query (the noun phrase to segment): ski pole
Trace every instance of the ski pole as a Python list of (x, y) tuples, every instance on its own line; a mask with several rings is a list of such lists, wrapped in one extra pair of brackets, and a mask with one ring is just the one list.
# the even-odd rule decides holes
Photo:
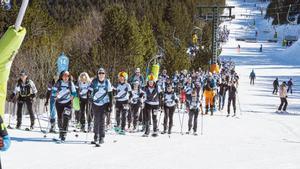
[(242, 115), (242, 110), (239, 98), (239, 94), (237, 92), (237, 100), (239, 105), (240, 115)]
[[(47, 131), (43, 130), (40, 122), (39, 115), (37, 111), (37, 107), (35, 105), (35, 111), (38, 122), (40, 130), (44, 135), (46, 132)], [(37, 103), (35, 102), (34, 102), (35, 104)]]
[[(181, 133), (183, 136), (183, 128), (184, 118), (186, 111), (185, 109), (183, 112), (183, 113), (181, 125)], [(183, 107), (186, 108), (186, 106)]]
[(202, 115), (204, 114), (203, 111), (202, 103), (200, 107), (201, 113), (201, 135), (203, 135), (203, 124), (204, 126), (203, 122), (205, 122), (203, 120), (204, 116)]
[[(12, 103), (11, 102), (8, 102), (9, 103), (9, 112), (10, 114), (9, 114), (9, 123), (7, 127), (8, 129), (13, 129), (10, 124), (11, 124), (11, 116), (12, 116), (12, 114), (14, 114), (14, 112), (13, 112), (15, 110), (15, 104), (13, 105), (13, 107), (12, 107)], [(12, 108), (13, 108), (13, 109)]]
[(160, 122), (161, 118), (162, 110), (161, 108), (160, 113), (158, 123), (158, 132), (159, 130)]
[(182, 126), (181, 123), (181, 119), (180, 110), (177, 104), (177, 112), (179, 119), (180, 126)]

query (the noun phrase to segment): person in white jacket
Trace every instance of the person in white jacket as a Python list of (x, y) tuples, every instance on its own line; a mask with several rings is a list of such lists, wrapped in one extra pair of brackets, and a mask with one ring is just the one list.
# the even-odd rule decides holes
[[(281, 102), (280, 107), (279, 105), (278, 111), (284, 110), (283, 111), (285, 112), (288, 104), (287, 99), (287, 88), (285, 80), (280, 86), (279, 89), (279, 95)], [(283, 109), (282, 108), (283, 106)]]

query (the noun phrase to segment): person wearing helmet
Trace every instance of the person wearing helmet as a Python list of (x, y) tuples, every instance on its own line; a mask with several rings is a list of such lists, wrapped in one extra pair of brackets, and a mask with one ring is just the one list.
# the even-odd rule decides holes
[(119, 81), (115, 89), (116, 91), (115, 90), (116, 95), (114, 96), (116, 100), (116, 129), (118, 130), (119, 134), (125, 134), (126, 119), (128, 114), (129, 108), (129, 101), (132, 95), (132, 91), (131, 87), (129, 83), (127, 83), (128, 75), (126, 72), (122, 71), (120, 73), (119, 71), (118, 77)]
[(106, 112), (111, 112), (112, 106), (112, 87), (110, 82), (106, 77), (106, 73), (104, 69), (100, 68), (97, 72), (97, 78), (94, 78), (90, 85), (89, 90), (88, 97), (92, 99), (92, 103), (93, 103), (92, 107), (92, 111), (94, 114), (94, 139), (91, 143), (98, 147), (102, 144), (104, 143), (105, 131), (105, 120)]
[(136, 81), (133, 83), (132, 96), (130, 100), (130, 106), (131, 106), (128, 117), (129, 117), (128, 122), (128, 127), (129, 129), (132, 122), (132, 118), (133, 120), (133, 130), (134, 132), (137, 128), (137, 124), (139, 116), (139, 111), (140, 113), (142, 103), (142, 99), (144, 95), (144, 93), (139, 84), (139, 81)]
[(54, 86), (52, 91), (56, 101), (55, 105), (56, 107), (58, 119), (59, 135), (60, 141), (63, 142), (65, 141), (68, 129), (69, 123), (70, 118), (71, 120), (72, 105), (72, 101), (73, 99), (76, 95), (76, 89), (74, 83), (71, 81), (70, 77), (70, 73), (67, 71), (62, 71), (59, 76), (58, 80)]
[[(168, 134), (171, 134), (171, 132), (173, 124), (173, 115), (175, 111), (176, 105), (179, 101), (179, 99), (174, 91), (173, 86), (169, 84), (166, 88), (166, 92), (164, 94), (164, 114), (165, 112), (164, 119), (164, 129), (162, 133), (160, 134), (165, 134), (167, 131), (167, 126), (169, 126), (168, 129)], [(169, 124), (168, 122), (169, 120)]]
[(152, 136), (154, 137), (158, 136), (158, 131), (157, 116), (159, 112), (160, 104), (160, 96), (162, 91), (161, 90), (160, 86), (157, 85), (155, 81), (155, 77), (153, 75), (149, 75), (148, 81), (144, 91), (145, 93), (145, 101), (144, 116), (145, 132), (143, 136), (144, 137), (148, 137), (150, 133), (150, 118), (152, 114), (153, 128), (153, 132)]
[(92, 116), (91, 115), (88, 108), (88, 90), (91, 82), (89, 76), (86, 72), (82, 72), (79, 76), (78, 81), (78, 93), (80, 101), (80, 114), (79, 118), (81, 126), (81, 131), (86, 132), (85, 127), (86, 120), (87, 118), (88, 126), (88, 131), (90, 131), (91, 127)]
[(28, 130), (32, 130), (34, 127), (35, 116), (34, 115), (32, 106), (33, 102), (33, 99), (36, 97), (37, 91), (36, 87), (33, 81), (29, 79), (27, 74), (23, 69), (20, 73), (20, 77), (16, 85), (13, 93), (10, 98), (14, 101), (17, 101), (17, 122), (16, 129), (20, 129), (22, 122), (22, 109), (24, 104), (28, 105), (27, 106), (28, 112), (30, 116), (30, 122), (31, 120), (30, 128), (25, 129)]

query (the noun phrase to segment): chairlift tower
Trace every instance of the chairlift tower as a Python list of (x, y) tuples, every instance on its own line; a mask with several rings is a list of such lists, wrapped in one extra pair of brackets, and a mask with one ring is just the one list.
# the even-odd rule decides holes
[[(212, 59), (210, 71), (213, 72), (219, 72), (219, 68), (217, 62), (217, 55), (218, 41), (217, 43), (218, 36), (218, 32), (219, 20), (226, 19), (234, 19), (235, 17), (236, 16), (232, 15), (232, 9), (236, 7), (232, 6), (228, 6), (214, 5), (198, 5), (197, 8), (199, 12), (199, 18), (208, 22), (212, 22)], [(221, 10), (225, 10), (225, 9), (229, 10), (229, 13), (227, 14), (220, 14)]]

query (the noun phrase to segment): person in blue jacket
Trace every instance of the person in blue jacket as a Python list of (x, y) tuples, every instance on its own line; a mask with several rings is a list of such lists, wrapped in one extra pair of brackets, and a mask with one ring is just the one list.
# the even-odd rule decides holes
[(73, 99), (76, 95), (76, 89), (74, 84), (71, 80), (70, 77), (70, 73), (67, 71), (62, 71), (60, 74), (59, 79), (54, 86), (52, 91), (56, 101), (55, 105), (57, 110), (59, 133), (59, 137), (63, 143), (65, 141), (69, 123), (70, 118), (71, 120), (72, 104)]
[(99, 147), (101, 143), (102, 144), (104, 143), (105, 131), (105, 120), (106, 112), (111, 112), (112, 108), (112, 86), (110, 82), (106, 77), (106, 72), (104, 68), (99, 68), (98, 72), (97, 73), (97, 78), (93, 79), (89, 88), (88, 97), (92, 99), (92, 111), (94, 114), (94, 139), (91, 143), (91, 144), (95, 144), (96, 147)]

